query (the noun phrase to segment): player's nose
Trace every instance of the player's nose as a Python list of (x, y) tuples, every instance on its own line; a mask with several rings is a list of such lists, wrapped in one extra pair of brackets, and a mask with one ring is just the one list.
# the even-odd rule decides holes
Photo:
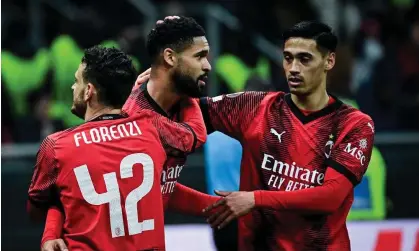
[(202, 66), (202, 70), (206, 73), (207, 73), (212, 70), (212, 67), (208, 60), (205, 60), (205, 61)]
[(300, 73), (300, 66), (297, 61), (298, 60), (294, 60), (291, 65), (290, 72), (291, 74), (296, 75)]

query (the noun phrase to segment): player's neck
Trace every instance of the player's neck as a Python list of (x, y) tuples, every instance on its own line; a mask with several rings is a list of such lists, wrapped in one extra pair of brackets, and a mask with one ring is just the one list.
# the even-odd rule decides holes
[(167, 74), (163, 74), (152, 72), (150, 79), (147, 85), (147, 90), (150, 95), (157, 104), (167, 113), (168, 113), (175, 104), (179, 101), (180, 97), (175, 91), (171, 88), (170, 81), (167, 76)]
[(320, 90), (307, 95), (301, 96), (294, 95), (296, 94), (291, 94), (291, 98), (294, 103), (299, 109), (309, 111), (317, 111), (322, 109), (327, 106), (327, 105), (329, 101), (329, 97), (325, 89), (324, 88), (321, 92)]
[(116, 109), (109, 107), (98, 107), (98, 108), (91, 109), (93, 108), (87, 108), (85, 116), (85, 120), (86, 122), (98, 117), (105, 114), (119, 114), (121, 113), (121, 109)]

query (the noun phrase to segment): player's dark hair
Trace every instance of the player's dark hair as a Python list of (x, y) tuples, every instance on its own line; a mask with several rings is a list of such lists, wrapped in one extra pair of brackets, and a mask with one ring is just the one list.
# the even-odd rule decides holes
[(282, 36), (284, 42), (291, 38), (299, 38), (312, 39), (316, 41), (318, 49), (324, 54), (327, 52), (335, 52), (338, 42), (338, 38), (333, 32), (331, 27), (323, 23), (315, 21), (303, 21), (296, 24), (284, 32)]
[(84, 79), (88, 82), (92, 83), (98, 90), (98, 99), (102, 104), (116, 108), (122, 108), (122, 107), (129, 95), (137, 77), (137, 73), (132, 63), (132, 60), (125, 53), (118, 49), (114, 48), (107, 48), (99, 46), (95, 46), (85, 50), (85, 51), (82, 61), (86, 66), (82, 74)]
[(150, 31), (147, 38), (147, 48), (149, 56), (153, 63), (158, 63), (158, 57), (163, 50), (167, 48), (170, 48), (179, 53), (183, 51), (193, 44), (193, 38), (196, 37), (205, 36), (205, 31), (193, 18), (189, 17), (185, 17), (181, 16), (180, 18), (172, 19), (166, 19), (163, 23), (157, 24), (155, 28)]

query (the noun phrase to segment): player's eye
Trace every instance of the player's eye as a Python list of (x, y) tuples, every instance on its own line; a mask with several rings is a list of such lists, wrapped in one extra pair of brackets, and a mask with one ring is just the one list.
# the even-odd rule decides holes
[(307, 56), (303, 57), (299, 60), (304, 64), (307, 63), (312, 59), (309, 57), (305, 57)]
[(285, 61), (290, 62), (292, 61), (292, 58), (290, 56), (286, 55), (287, 56), (284, 56)]

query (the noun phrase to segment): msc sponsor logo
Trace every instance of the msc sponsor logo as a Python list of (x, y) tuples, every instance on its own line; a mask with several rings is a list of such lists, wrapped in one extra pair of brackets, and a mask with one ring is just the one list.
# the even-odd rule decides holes
[[(366, 158), (362, 150), (357, 147), (353, 146), (352, 145), (351, 143), (347, 143), (346, 148), (345, 146), (344, 152), (345, 152), (356, 158), (356, 159), (360, 161), (361, 165), (364, 165)], [(366, 145), (362, 144), (361, 143), (361, 147), (365, 149), (364, 146), (366, 147)]]

